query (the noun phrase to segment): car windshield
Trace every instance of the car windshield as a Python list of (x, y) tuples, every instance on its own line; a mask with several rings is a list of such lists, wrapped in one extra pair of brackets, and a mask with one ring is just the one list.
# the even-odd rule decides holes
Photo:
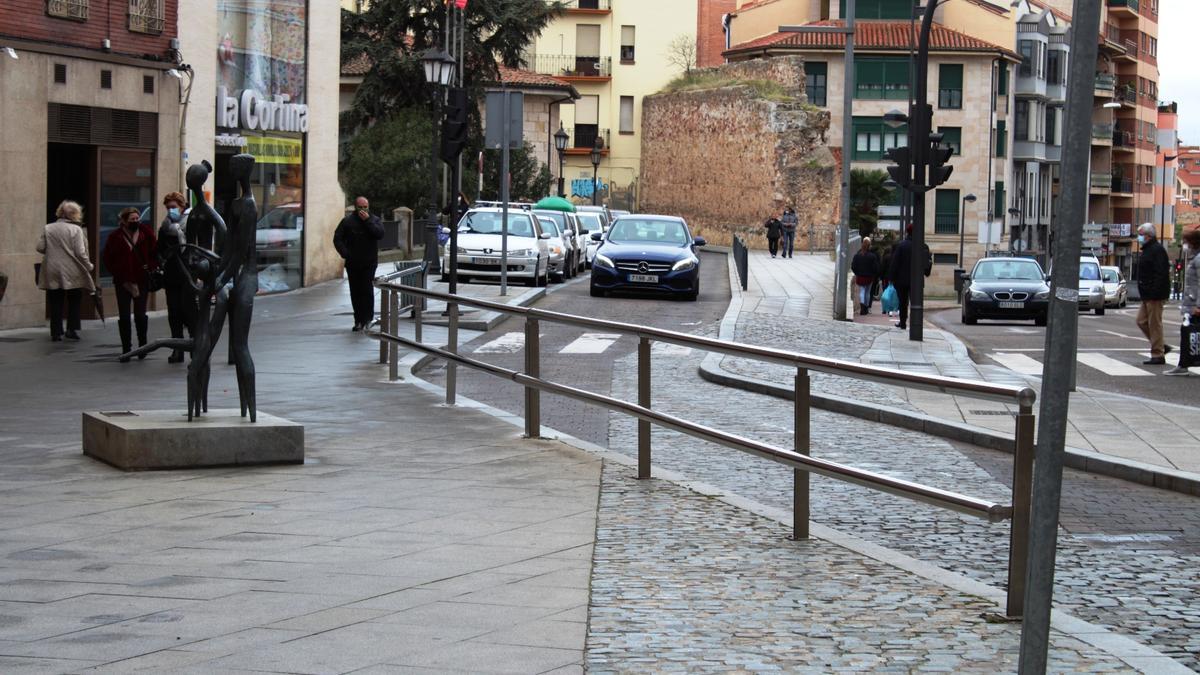
[(556, 225), (554, 234), (557, 235), (565, 228), (566, 217), (564, 213), (556, 211), (544, 211), (540, 210), (534, 212), (539, 218), (552, 220)]
[(555, 237), (560, 236), (560, 230), (558, 225), (553, 218), (542, 216), (539, 219), (541, 223), (543, 231), (550, 234)]
[(1100, 268), (1095, 262), (1085, 262), (1081, 261), (1079, 272), (1079, 279), (1093, 281), (1100, 280)]
[(1115, 283), (1119, 282), (1118, 274), (1117, 270), (1113, 269), (1102, 269), (1103, 279), (1104, 282)]
[(603, 232), (604, 230), (601, 219), (597, 213), (577, 213), (576, 215), (584, 228), (589, 230), (589, 232)]
[[(485, 234), (502, 234), (502, 217), (500, 213), (496, 212), (477, 211), (468, 213), (460, 222), (458, 231)], [(531, 221), (527, 214), (520, 212), (508, 214), (508, 235), (518, 237), (534, 237)]]
[(608, 240), (619, 243), (658, 243), (680, 245), (690, 243), (685, 226), (680, 222), (673, 220), (644, 219), (623, 217), (615, 221), (610, 228)]
[(979, 263), (971, 279), (984, 281), (989, 280), (1041, 280), (1043, 276), (1040, 267), (1036, 262), (1028, 261), (988, 261)]

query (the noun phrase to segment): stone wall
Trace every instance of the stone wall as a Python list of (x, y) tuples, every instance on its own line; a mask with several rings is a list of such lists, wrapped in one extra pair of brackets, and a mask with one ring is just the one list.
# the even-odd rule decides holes
[(700, 71), (700, 78), (710, 76), (717, 81), (712, 88), (657, 94), (646, 98), (643, 102), (641, 211), (682, 216), (713, 244), (730, 245), (733, 233), (741, 233), (753, 247), (766, 247), (761, 225), (771, 215), (779, 215), (787, 204), (794, 204), (800, 220), (797, 247), (807, 248), (810, 224), (816, 248), (830, 248), (839, 214), (839, 164), (825, 141), (829, 123), (829, 113), (805, 104), (803, 59), (797, 56), (735, 63)]

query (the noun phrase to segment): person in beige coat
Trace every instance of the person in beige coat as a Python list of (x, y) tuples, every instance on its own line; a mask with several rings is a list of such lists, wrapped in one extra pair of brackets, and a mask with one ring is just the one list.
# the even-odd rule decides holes
[(93, 266), (88, 255), (86, 234), (82, 225), (82, 209), (78, 203), (71, 201), (63, 201), (56, 210), (57, 221), (46, 225), (38, 241), (36, 249), (44, 258), (38, 281), (39, 287), (47, 292), (50, 320), (51, 341), (63, 340), (63, 312), (65, 303), (67, 317), (67, 327), (65, 338), (73, 340), (80, 340), (80, 304), (83, 291), (94, 292), (95, 287), (92, 275)]

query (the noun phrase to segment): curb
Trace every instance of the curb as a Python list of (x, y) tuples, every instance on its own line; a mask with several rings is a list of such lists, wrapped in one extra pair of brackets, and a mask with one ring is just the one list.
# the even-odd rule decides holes
[[(487, 332), (509, 317), (503, 314), (487, 311), (481, 311), (478, 316), (465, 318), (461, 312), (459, 317), (458, 324), (459, 329)], [(547, 294), (547, 288), (534, 288), (510, 299), (506, 304), (515, 307), (523, 307), (533, 304)], [(444, 327), (449, 325), (448, 318), (444, 318), (440, 313), (435, 314), (433, 318), (428, 318), (430, 313), (426, 311), (421, 319), (427, 325)]]
[[(899, 427), (1012, 454), (1014, 439), (1012, 435), (877, 404), (812, 393), (811, 402), (814, 407), (840, 414)], [(1177, 470), (1075, 448), (1065, 449), (1064, 465), (1073, 469), (1194, 496), (1200, 496), (1200, 474)], [(699, 374), (705, 380), (719, 385), (793, 401), (794, 392), (790, 387), (749, 378), (723, 370), (720, 365), (724, 356), (709, 352), (699, 365)], [(735, 330), (742, 305), (742, 291), (733, 281), (737, 274), (730, 259), (729, 268), (732, 295), (729, 307), (719, 326), (719, 340), (735, 341)], [(943, 329), (955, 352), (967, 357), (968, 350), (964, 342)]]

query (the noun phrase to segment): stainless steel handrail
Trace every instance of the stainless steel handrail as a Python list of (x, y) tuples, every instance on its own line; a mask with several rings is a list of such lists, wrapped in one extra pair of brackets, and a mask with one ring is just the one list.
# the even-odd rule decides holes
[(523, 316), (599, 330), (620, 332), (688, 347), (796, 367), (802, 367), (818, 372), (891, 385), (949, 394), (959, 394), (977, 398), (1032, 406), (1036, 400), (1036, 393), (1032, 388), (989, 383), (942, 376), (927, 375), (790, 351), (704, 337), (663, 329), (547, 311), (529, 307), (516, 307), (496, 302), (462, 297), (436, 291), (394, 284), (387, 284), (397, 290), (417, 296), (470, 306), (513, 316)]

